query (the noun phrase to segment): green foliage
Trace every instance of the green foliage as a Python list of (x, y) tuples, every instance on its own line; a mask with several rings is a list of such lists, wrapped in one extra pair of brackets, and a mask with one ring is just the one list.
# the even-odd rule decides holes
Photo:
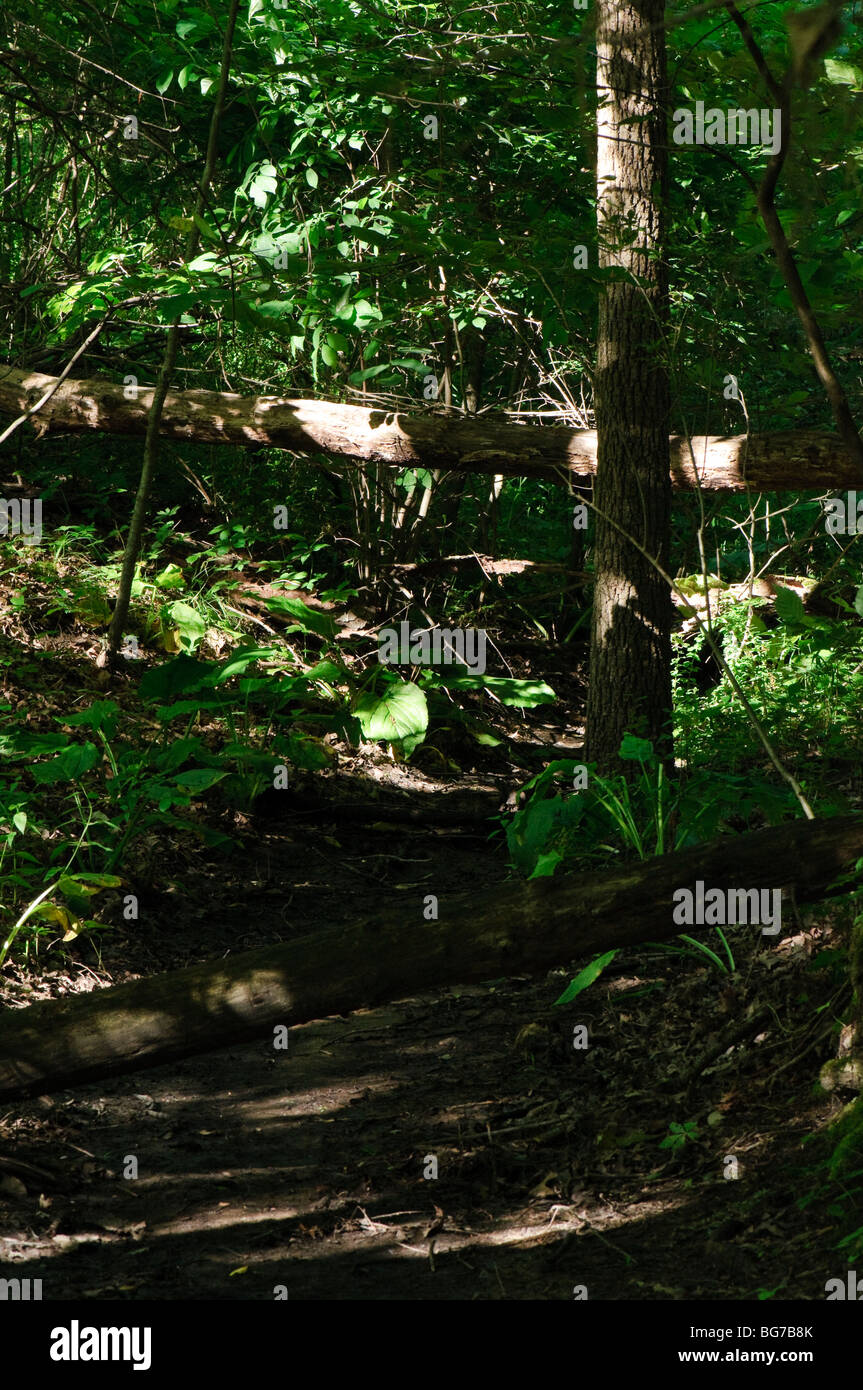
[(37, 940), (42, 935), (55, 936), (58, 928), (63, 933), (62, 942), (67, 943), (86, 933), (100, 932), (110, 928), (96, 920), (82, 918), (91, 897), (103, 890), (122, 886), (122, 879), (113, 874), (63, 873), (58, 880), (40, 893), (28, 904), (0, 946), (0, 968), (6, 960), (20, 932), (28, 925), (30, 937)]
[[(723, 829), (733, 829), (732, 820), (746, 821), (756, 813), (775, 823), (794, 809), (789, 796), (758, 777), (699, 770), (669, 780), (650, 743), (627, 734), (620, 748), (621, 759), (639, 764), (635, 781), (622, 775), (603, 777), (593, 765), (580, 765), (573, 760), (555, 760), (523, 786), (524, 805), (504, 822), (508, 846), (514, 866), (531, 877), (540, 876), (561, 863), (573, 868), (608, 855), (643, 859), (707, 841)], [(555, 785), (573, 776), (579, 766), (586, 766), (587, 789), (564, 795)]]
[(686, 1144), (697, 1140), (699, 1132), (696, 1122), (691, 1121), (683, 1122), (669, 1122), (669, 1134), (660, 1141), (659, 1147), (677, 1152), (684, 1148)]
[(428, 708), (425, 695), (418, 685), (396, 678), (384, 679), (380, 693), (366, 693), (355, 704), (353, 712), (359, 721), (364, 737), (385, 740), (398, 746), (405, 756), (409, 756), (424, 738), (428, 725)]
[[(80, 9), (21, 2), (2, 22), (9, 52), (20, 56), (16, 23), (29, 27), (27, 78), (10, 58), (8, 101), (0, 112), (15, 199), (0, 245), (5, 339), (15, 360), (62, 364), (104, 315), (109, 321), (81, 368), (152, 386), (168, 323), (182, 319), (182, 385), (360, 401), (382, 411), (469, 407), (471, 352), (482, 348), (482, 409), (557, 412), (566, 425), (590, 426), (594, 323), (602, 284), (594, 222), (592, 37), (589, 17), (551, 4), (477, 13), (471, 8), (250, 3), (238, 23), (214, 182), (194, 258), (183, 260), (220, 62), (223, 17), (200, 5), (128, 0), (121, 25), (98, 26)], [(265, 567), (275, 586), (368, 598), (382, 562), (435, 553), (446, 490), (430, 467), (330, 476), (319, 460), (166, 444), (157, 513), (136, 582), (130, 631), (182, 659), (144, 672), (140, 690), (158, 703), (165, 745), (126, 749), (115, 725), (64, 722), (73, 735), (36, 734), (27, 772), (11, 757), (7, 852), (17, 853), (32, 790), (80, 786), (109, 797), (109, 750), (122, 774), (110, 795), (129, 798), (150, 787), (152, 814), (180, 814), (205, 787), (252, 795), (274, 730), (286, 759), (316, 759), (327, 731), (382, 740), (407, 757), (446, 722), (489, 750), (501, 740), (484, 714), (498, 704), (530, 711), (556, 699), (541, 669), (528, 679), (428, 669), (392, 679), (341, 659), (332, 616), (287, 593), (265, 601), (313, 663), (298, 671), (281, 644), (242, 648), (222, 664), (193, 661), (240, 639), (228, 594), (237, 570)], [(669, 254), (676, 426), (717, 432), (829, 424), (779, 271), (744, 182), (758, 176), (763, 152), (747, 145), (723, 160), (710, 148), (673, 149)], [(505, 825), (510, 857), (519, 871), (534, 878), (601, 860), (655, 855), (788, 815), (789, 797), (754, 766), (762, 754), (726, 680), (705, 693), (692, 682), (693, 656), (676, 638), (675, 729), (680, 767), (669, 777), (646, 745), (631, 737), (621, 751), (634, 776), (599, 778), (575, 797), (561, 790), (575, 764), (557, 760), (525, 787), (526, 804)], [(838, 566), (831, 617), (809, 613), (796, 591), (779, 588), (772, 628), (759, 604), (724, 604), (715, 622), (730, 666), (783, 754), (813, 749), (813, 762), (858, 755), (863, 576), (852, 554)], [(783, 171), (782, 214), (794, 240), (820, 248), (800, 271), (859, 414), (861, 242), (858, 177), (863, 107), (858, 56), (846, 35), (795, 98), (795, 142), (808, 159)], [(781, 515), (752, 497), (678, 497), (673, 545), (679, 589), (696, 605), (704, 590), (696, 538), (717, 561), (710, 598), (812, 530), (819, 504), (789, 497)], [(671, 103), (754, 104), (758, 77), (734, 28), (697, 9), (668, 28)], [(81, 513), (116, 523), (134, 485), (127, 452), (83, 437), (50, 453), (25, 446), (50, 497), (68, 481)], [(39, 617), (99, 629), (109, 621), (118, 568), (78, 518), (50, 538), (53, 564), (88, 553), (88, 565), (49, 575)], [(493, 524), (503, 553), (565, 561), (571, 556), (570, 516), (555, 486), (507, 480)], [(503, 606), (558, 642), (582, 631), (590, 611), (558, 592), (536, 603), (533, 577), (507, 577)], [(117, 127), (96, 146), (68, 111), (116, 112), (116, 90), (128, 90), (139, 138)], [(187, 739), (204, 716), (219, 721), (222, 747), (199, 746), (177, 776), (160, 762), (178, 725)], [(473, 549), (485, 521), (488, 479), (469, 479), (451, 533)], [(781, 8), (760, 7), (748, 19), (769, 63), (781, 70), (789, 43)], [(189, 553), (177, 557), (189, 466), (203, 478)], [(803, 551), (813, 573), (833, 562), (833, 541), (820, 533)], [(745, 384), (746, 414), (721, 391), (729, 369)], [(722, 969), (734, 963), (725, 940), (717, 951), (685, 941)], [(287, 506), (293, 531), (273, 530), (273, 505)], [(587, 269), (573, 268), (574, 245), (588, 248)], [(470, 611), (470, 594), (454, 586), (449, 599)], [(424, 394), (432, 375), (443, 395)]]
[[(779, 626), (770, 629), (759, 620), (757, 610), (743, 601), (721, 609), (714, 623), (724, 642), (725, 657), (764, 726), (768, 727), (780, 753), (791, 757), (801, 747), (820, 749), (822, 756), (852, 753), (859, 745), (858, 703), (863, 681), (861, 666), (861, 630), (855, 608), (838, 593), (832, 600), (837, 608), (844, 607), (848, 616), (830, 617), (806, 613), (798, 594), (780, 587), (776, 603)], [(722, 765), (734, 772), (753, 757), (757, 745), (740, 706), (725, 680), (706, 693), (699, 692), (686, 673), (693, 656), (679, 638), (675, 681), (675, 737), (679, 755), (689, 763)]]
[(591, 985), (618, 954), (616, 949), (599, 955), (574, 978), (560, 997), (555, 1001), (555, 1005), (562, 1005), (570, 1002)]

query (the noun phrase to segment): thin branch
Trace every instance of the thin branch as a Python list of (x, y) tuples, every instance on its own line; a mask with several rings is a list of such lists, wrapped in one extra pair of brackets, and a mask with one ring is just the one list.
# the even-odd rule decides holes
[(82, 355), (101, 332), (110, 318), (110, 314), (103, 317), (76, 351), (57, 378), (36, 403), (20, 416), (13, 421), (0, 436), (0, 444), (4, 443), (18, 428), (41, 410), (54, 394), (62, 383), (66, 379), (75, 363)]

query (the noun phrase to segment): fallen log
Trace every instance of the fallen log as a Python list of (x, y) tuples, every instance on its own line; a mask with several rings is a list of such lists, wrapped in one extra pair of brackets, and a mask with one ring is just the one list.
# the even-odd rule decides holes
[(221, 960), (86, 994), (7, 1012), (0, 1020), (0, 1099), (31, 1094), (142, 1068), (263, 1035), (277, 1025), (293, 1025), (442, 986), (538, 972), (599, 951), (675, 936), (681, 928), (673, 921), (673, 893), (701, 881), (709, 888), (792, 888), (797, 902), (814, 901), (832, 891), (835, 878), (863, 853), (863, 816), (797, 822), (592, 875), (505, 885), (491, 896), (440, 893), (438, 921), (425, 921), (422, 899), (385, 909), (354, 924)]
[(471, 552), (471, 554), (443, 556), (413, 563), (383, 563), (381, 567), (384, 573), (406, 581), (416, 577), (421, 579), (430, 575), (434, 576), (453, 570), (468, 570), (475, 567), (487, 575), (506, 577), (525, 573), (536, 574), (575, 574), (584, 580), (593, 577), (586, 572), (574, 571), (564, 563), (540, 562), (522, 558), (506, 558), (496, 559), (492, 556)]
[[(173, 439), (248, 447), (274, 447), (300, 454), (325, 454), (331, 458), (466, 472), (542, 478), (564, 484), (596, 473), (597, 433), (558, 426), (519, 424), (486, 415), (455, 416), (429, 411), (410, 413), (322, 401), (188, 390), (168, 393), (161, 416), (160, 434)], [(690, 443), (684, 436), (670, 436), (670, 467), (673, 487), (682, 490), (702, 489), (721, 492), (841, 489), (863, 485), (854, 462), (837, 436), (825, 431), (803, 430), (732, 436), (693, 436)], [(150, 386), (128, 388), (104, 378), (65, 380), (0, 364), (0, 415), (24, 416), (55, 388), (29, 422), (40, 433), (97, 431), (143, 437), (154, 392)]]

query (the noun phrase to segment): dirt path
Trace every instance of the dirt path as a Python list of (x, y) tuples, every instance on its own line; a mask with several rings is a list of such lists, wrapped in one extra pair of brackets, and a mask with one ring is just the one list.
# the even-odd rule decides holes
[[(811, 1093), (819, 1060), (832, 1052), (829, 1036), (793, 1066), (793, 1030), (813, 1009), (795, 1007), (802, 981), (828, 999), (829, 983), (803, 971), (823, 929), (818, 926), (770, 948), (740, 927), (733, 942), (739, 970), (730, 981), (697, 962), (647, 949), (625, 955), (575, 1006), (552, 1007), (570, 974), (437, 993), (291, 1030), (287, 1053), (266, 1040), (32, 1102), (0, 1115), (0, 1152), (53, 1171), (51, 1183), (0, 1174), (0, 1259), (5, 1273), (42, 1279), (44, 1299), (271, 1299), (283, 1287), (291, 1299), (568, 1299), (583, 1285), (592, 1299), (736, 1299), (775, 1289), (780, 1298), (820, 1298), (827, 1278), (844, 1271), (832, 1222), (817, 1202), (797, 1210), (805, 1188), (800, 1141), (837, 1108), (837, 1101)], [(313, 827), (306, 823), (263, 829), (227, 882), (191, 865), (184, 876), (181, 921), (171, 891), (153, 894), (145, 930), (106, 940), (104, 964), (119, 978), (273, 940), (274, 919), (286, 938), (299, 923), (343, 921), (389, 892), (446, 875), (486, 890), (507, 872), (488, 847), (449, 831), (401, 833), (397, 853), (371, 827)], [(771, 1022), (701, 1073), (688, 1095), (684, 1084), (698, 1056), (755, 1000), (772, 1004)], [(671, 1124), (693, 1121), (698, 1133), (677, 1151), (659, 1147)], [(588, 1025), (587, 1050), (573, 1047), (573, 1024)], [(92, 969), (82, 961), (71, 986), (92, 984)], [(46, 978), (52, 993), (69, 986)]]

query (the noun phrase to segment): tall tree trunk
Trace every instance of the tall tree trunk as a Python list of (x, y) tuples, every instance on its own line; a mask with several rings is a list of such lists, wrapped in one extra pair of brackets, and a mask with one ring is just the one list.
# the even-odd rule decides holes
[(594, 386), (598, 449), (594, 489), (596, 578), (592, 631), (587, 726), (587, 756), (607, 770), (615, 766), (622, 736), (628, 731), (650, 738), (665, 759), (671, 756), (671, 600), (668, 586), (650, 563), (651, 556), (667, 570), (671, 509), (668, 430), (669, 393), (664, 344), (667, 315), (667, 274), (665, 260), (665, 198), (667, 181), (666, 70), (663, 0), (598, 0), (596, 11), (597, 51), (597, 207), (600, 266), (613, 272), (600, 299), (596, 372)]

